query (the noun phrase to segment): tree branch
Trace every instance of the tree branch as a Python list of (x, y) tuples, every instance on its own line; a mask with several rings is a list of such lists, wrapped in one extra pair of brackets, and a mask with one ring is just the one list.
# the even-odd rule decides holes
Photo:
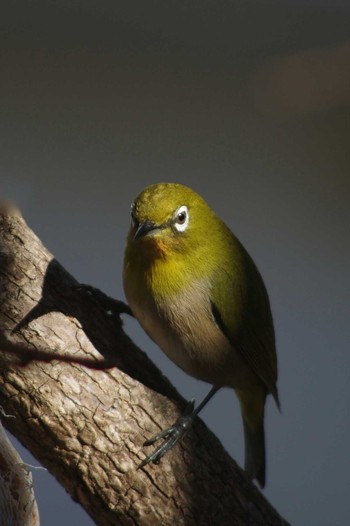
[[(117, 311), (107, 316), (100, 297), (81, 293), (76, 281), (49, 253), (19, 215), (4, 210), (0, 218), (0, 355), (0, 406), (16, 418), (4, 419), (3, 423), (59, 481), (99, 525), (119, 524), (124, 525), (227, 525), (287, 525), (224, 450), (218, 440), (199, 419), (180, 444), (164, 458), (159, 466), (150, 465), (136, 470), (146, 453), (142, 445), (145, 440), (177, 419), (186, 403), (142, 351), (137, 348), (124, 332)], [(120, 313), (126, 307), (120, 301)]]
[[(2, 525), (25, 526), (39, 526), (39, 516), (32, 483), (32, 476), (28, 467), (23, 462), (21, 458), (10, 442), (0, 421), (0, 520)], [(11, 415), (7, 415), (3, 413), (2, 416), (6, 418), (11, 418)]]

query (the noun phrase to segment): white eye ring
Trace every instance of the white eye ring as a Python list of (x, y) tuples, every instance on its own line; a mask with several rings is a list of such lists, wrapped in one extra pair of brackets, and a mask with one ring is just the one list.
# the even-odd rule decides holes
[(183, 205), (177, 211), (175, 215), (174, 224), (175, 228), (180, 232), (184, 232), (186, 229), (189, 223), (189, 215), (187, 206)]

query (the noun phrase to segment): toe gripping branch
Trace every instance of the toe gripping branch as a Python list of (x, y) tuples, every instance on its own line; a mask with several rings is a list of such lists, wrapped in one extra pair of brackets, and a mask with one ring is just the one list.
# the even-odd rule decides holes
[(138, 470), (151, 462), (154, 464), (158, 464), (164, 455), (174, 447), (177, 442), (181, 439), (191, 426), (197, 413), (194, 409), (195, 404), (194, 399), (187, 403), (187, 404), (183, 414), (181, 416), (174, 424), (159, 433), (152, 438), (144, 442), (144, 446), (151, 446), (160, 440), (164, 439), (163, 443), (159, 446), (138, 465)]
[(146, 447), (154, 444), (160, 440), (165, 439), (163, 443), (159, 446), (147, 457), (142, 461), (138, 467), (140, 469), (151, 462), (154, 464), (158, 464), (163, 456), (174, 447), (175, 444), (181, 439), (191, 426), (195, 418), (211, 398), (213, 397), (220, 387), (214, 385), (196, 408), (194, 399), (188, 402), (182, 415), (173, 425), (159, 433), (151, 439), (147, 440), (144, 444)]

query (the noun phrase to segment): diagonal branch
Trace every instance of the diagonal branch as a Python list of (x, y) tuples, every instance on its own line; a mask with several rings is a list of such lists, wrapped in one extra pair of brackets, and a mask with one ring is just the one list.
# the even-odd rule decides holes
[[(102, 304), (92, 296), (81, 294), (76, 280), (53, 258), (18, 214), (3, 213), (0, 218), (0, 407), (16, 418), (4, 419), (4, 424), (60, 482), (75, 500), (79, 501), (98, 525), (120, 524), (125, 525), (224, 525), (228, 524), (287, 525), (224, 450), (216, 438), (199, 419), (184, 439), (158, 466), (150, 465), (138, 470), (136, 468), (146, 455), (142, 445), (145, 440), (174, 421), (184, 407), (184, 401), (144, 353), (137, 348), (124, 332), (118, 312), (108, 317)], [(121, 302), (120, 312), (125, 310)]]

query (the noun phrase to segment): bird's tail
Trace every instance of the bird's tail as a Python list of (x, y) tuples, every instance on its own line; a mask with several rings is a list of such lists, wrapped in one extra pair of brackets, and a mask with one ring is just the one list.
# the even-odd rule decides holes
[(256, 480), (262, 488), (265, 486), (266, 460), (265, 445), (264, 422), (264, 408), (266, 396), (265, 390), (258, 389), (246, 391), (236, 391), (240, 402), (243, 422), (245, 445), (245, 470), (250, 478)]
[(266, 473), (265, 448), (264, 424), (262, 420), (256, 429), (251, 430), (248, 424), (243, 417), (243, 421), (245, 445), (245, 470), (251, 479), (256, 479), (262, 488), (265, 486), (265, 471)]

